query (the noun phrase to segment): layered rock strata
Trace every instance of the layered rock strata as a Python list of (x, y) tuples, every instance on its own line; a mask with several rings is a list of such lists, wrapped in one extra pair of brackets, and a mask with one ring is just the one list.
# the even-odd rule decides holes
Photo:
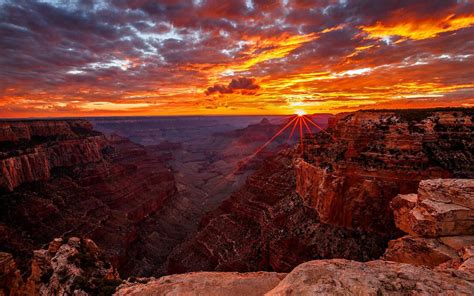
[(408, 235), (389, 242), (389, 246), (383, 258), (389, 260), (433, 267), (446, 263), (459, 266), (465, 263), (465, 269), (474, 263), (474, 258), (471, 258), (474, 247), (474, 179), (434, 179), (420, 182), (417, 194), (399, 195), (391, 201), (391, 206), (394, 212), (395, 224)]
[(168, 259), (167, 274), (202, 270), (239, 271), (273, 270), (280, 272), (287, 272), (302, 262), (317, 258), (346, 258), (365, 261), (378, 257), (384, 252), (387, 237), (320, 223), (314, 209), (305, 207), (295, 191), (295, 171), (293, 167), (293, 151), (284, 151), (275, 157), (268, 159), (258, 171), (250, 177), (242, 188), (237, 191), (216, 210), (208, 214), (201, 222), (200, 229), (196, 235), (173, 250)]
[(173, 173), (159, 154), (119, 136), (107, 137), (93, 130), (91, 125), (85, 120), (40, 121), (6, 121), (1, 123), (2, 129), (0, 147), (0, 250), (12, 253), (22, 271), (27, 271), (32, 250), (39, 248), (55, 237), (76, 235), (90, 237), (105, 250), (106, 254), (117, 267), (125, 266), (130, 259), (128, 255), (129, 249), (139, 238), (140, 223), (149, 216), (162, 208), (165, 201), (177, 194)]
[(435, 178), (463, 177), (474, 178), (474, 126), (472, 122), (473, 109), (448, 110), (364, 111), (339, 115), (331, 123), (329, 130), (331, 134), (321, 133), (314, 138), (308, 138), (304, 143), (302, 158), (296, 162), (296, 189), (306, 205), (316, 210), (322, 222), (354, 229), (361, 229), (383, 233), (393, 233), (396, 229), (393, 220), (392, 212), (389, 206), (391, 200), (398, 194), (406, 194), (415, 192), (421, 180)]

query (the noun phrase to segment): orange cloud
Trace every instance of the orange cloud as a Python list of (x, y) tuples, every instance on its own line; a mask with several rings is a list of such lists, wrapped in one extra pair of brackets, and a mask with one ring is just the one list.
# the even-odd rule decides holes
[[(432, 19), (422, 20), (409, 20), (405, 22), (386, 24), (380, 21), (371, 26), (360, 26), (360, 28), (368, 34), (370, 38), (376, 39), (377, 38), (382, 38), (392, 36), (398, 36), (407, 39), (420, 40), (434, 37), (445, 32), (450, 32), (469, 27), (474, 24), (474, 14), (463, 16), (457, 16), (452, 14), (441, 20)], [(400, 16), (399, 20), (403, 20), (403, 16)]]

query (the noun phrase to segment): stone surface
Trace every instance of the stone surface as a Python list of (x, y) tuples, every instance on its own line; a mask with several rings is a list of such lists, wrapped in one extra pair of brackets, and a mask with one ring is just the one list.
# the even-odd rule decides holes
[(442, 180), (427, 180), (420, 182), (418, 190), (418, 197), (420, 201), (428, 200), (441, 203), (450, 204), (454, 204), (471, 209), (474, 209), (474, 180), (470, 179), (446, 179)]
[(402, 195), (395, 198), (392, 202), (392, 207), (394, 211), (395, 222), (398, 228), (412, 235), (418, 235), (428, 237), (450, 236), (457, 235), (470, 235), (474, 234), (474, 209), (468, 207), (474, 198), (474, 179), (434, 179), (434, 180), (421, 181), (415, 202), (406, 203), (407, 197)]
[(399, 195), (391, 201), (391, 206), (394, 211), (395, 225), (410, 235), (390, 241), (383, 258), (388, 260), (432, 267), (449, 268), (459, 268), (460, 265), (464, 265), (463, 269), (470, 269), (470, 260), (460, 255), (464, 249), (468, 249), (474, 245), (474, 211), (468, 207), (474, 197), (474, 179), (433, 179), (421, 181), (418, 190), (418, 194)]
[(438, 272), (425, 268), (416, 267), (411, 265), (379, 260), (363, 263), (338, 259), (330, 260), (311, 261), (300, 265), (290, 273), (273, 289), (264, 295), (270, 296), (281, 295), (471, 295), (474, 290), (474, 283), (468, 274), (453, 274)]
[(166, 276), (156, 280), (151, 280), (145, 284), (136, 283), (138, 284), (127, 283), (120, 286), (114, 295), (120, 296), (133, 295), (139, 296), (166, 295), (184, 295), (197, 295), (220, 296), (242, 295), (255, 296), (262, 295), (275, 287), (287, 274), (264, 272), (246, 273), (224, 272), (200, 272), (198, 273), (190, 273), (179, 275)]
[(199, 272), (166, 276), (159, 279), (138, 279), (138, 283), (127, 282), (119, 287), (114, 295), (129, 295), (265, 295), (269, 296), (284, 295), (405, 295), (471, 295), (474, 288), (474, 278), (467, 268), (463, 270), (436, 270), (405, 264), (380, 260), (372, 261), (365, 263), (340, 259), (331, 260), (316, 260), (307, 262), (298, 266), (286, 275), (267, 272), (250, 273), (210, 272)]
[(442, 243), (438, 240), (434, 238), (425, 238), (421, 237), (403, 236), (405, 237), (390, 241), (387, 249), (383, 257), (386, 260), (408, 263), (419, 266), (421, 265), (431, 267), (437, 266), (446, 261), (460, 259), (456, 250)]

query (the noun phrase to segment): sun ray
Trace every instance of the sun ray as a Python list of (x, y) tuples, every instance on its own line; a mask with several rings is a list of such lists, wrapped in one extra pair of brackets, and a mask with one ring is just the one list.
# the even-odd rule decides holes
[(309, 123), (310, 123), (318, 128), (318, 129), (327, 134), (334, 140), (336, 141), (336, 139), (332, 134), (328, 132), (320, 126), (313, 121), (310, 117), (306, 116), (303, 116), (307, 118), (305, 119), (308, 119)]
[(297, 121), (295, 121), (293, 125), (292, 129), (289, 136), (287, 140), (287, 144), (292, 139), (297, 125)]
[(299, 125), (300, 141), (302, 152), (304, 149), (303, 136), (302, 121), (303, 120), (302, 117), (299, 117)]
[(257, 155), (264, 149), (272, 142), (284, 131), (294, 122), (300, 117), (296, 116), (293, 116), (288, 123), (279, 130), (266, 142), (261, 146), (252, 154), (250, 156), (246, 157), (244, 161), (238, 165), (238, 166), (232, 173), (227, 176), (226, 175), (226, 179), (230, 176), (235, 174), (237, 172), (246, 164)]
[(303, 122), (307, 130), (312, 137), (313, 135), (313, 134), (308, 124), (307, 125), (307, 120), (304, 116), (303, 118), (302, 116)]

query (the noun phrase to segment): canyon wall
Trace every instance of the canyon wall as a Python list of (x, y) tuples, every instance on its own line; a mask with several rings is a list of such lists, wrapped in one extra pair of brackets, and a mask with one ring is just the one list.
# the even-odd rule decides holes
[(472, 121), (473, 111), (469, 109), (441, 111), (417, 110), (385, 111), (360, 111), (353, 113), (340, 115), (331, 121), (329, 130), (331, 137), (324, 133), (320, 133), (314, 138), (307, 138), (304, 144), (302, 156), (296, 162), (296, 190), (306, 205), (316, 210), (322, 222), (348, 228), (387, 233), (395, 232), (392, 213), (389, 206), (390, 201), (398, 194), (406, 194), (416, 192), (420, 180), (435, 178), (464, 177), (474, 178), (474, 126)]
[(293, 159), (294, 151), (288, 150), (268, 159), (257, 172), (248, 178), (245, 185), (237, 191), (216, 210), (210, 213), (202, 220), (199, 232), (193, 237), (173, 250), (168, 259), (168, 274), (202, 270), (243, 271), (274, 270), (280, 272), (288, 272), (295, 266), (305, 261), (318, 258), (347, 258), (364, 261), (378, 257), (383, 253), (388, 237), (355, 230), (350, 230), (335, 226), (320, 223), (315, 210), (305, 207), (295, 191), (295, 171), (293, 167)]
[(238, 190), (216, 210), (204, 217), (197, 234), (173, 250), (168, 259), (168, 274), (200, 270), (231, 270), (243, 271), (272, 270), (285, 273), (301, 262), (319, 258), (343, 258), (362, 261), (378, 258), (383, 252), (389, 239), (402, 236), (402, 232), (395, 227), (390, 202), (396, 195), (416, 192), (419, 182), (424, 179), (474, 176), (474, 149), (472, 117), (472, 109), (442, 111), (413, 110), (396, 112), (362, 111), (336, 117), (327, 133), (319, 133), (314, 136), (307, 135), (302, 145), (292, 151), (288, 151), (266, 161), (259, 170), (248, 178), (246, 184)]
[(173, 173), (159, 153), (118, 136), (107, 137), (93, 130), (90, 124), (83, 120), (35, 120), (33, 121), (1, 121), (0, 154), (0, 251), (12, 252), (23, 273), (28, 268), (32, 250), (40, 247), (55, 237), (67, 237), (73, 235), (92, 237), (105, 251), (107, 256), (117, 266), (123, 266), (133, 259), (128, 256), (129, 250), (139, 238), (140, 223), (150, 215), (160, 210), (165, 202), (177, 194)]

